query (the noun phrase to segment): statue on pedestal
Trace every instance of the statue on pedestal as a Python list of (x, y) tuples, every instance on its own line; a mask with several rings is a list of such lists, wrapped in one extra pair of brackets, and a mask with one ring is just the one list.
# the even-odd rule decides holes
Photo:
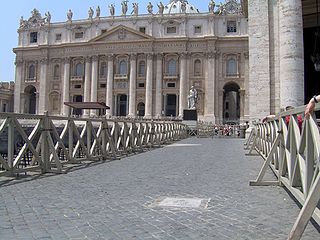
[(100, 16), (100, 11), (101, 13), (100, 9), (100, 8), (101, 7), (97, 6), (96, 11), (96, 18), (99, 18)]
[(161, 0), (159, 4), (157, 4), (159, 9), (159, 14), (163, 15), (164, 10), (164, 6), (162, 2), (161, 3)]
[(151, 2), (149, 2), (149, 4), (147, 6), (147, 10), (149, 14), (153, 14), (153, 6)]
[(51, 15), (49, 11), (45, 13), (45, 21), (46, 23), (50, 23), (51, 21)]
[(210, 13), (214, 13), (215, 5), (215, 4), (214, 0), (211, 0), (209, 3), (208, 8)]
[(131, 13), (132, 14), (136, 16), (138, 15), (138, 3), (132, 3), (133, 5), (133, 9)]
[(67, 17), (69, 21), (72, 21), (73, 13), (70, 8), (69, 11), (67, 13)]
[(126, 15), (126, 14), (128, 10), (128, 0), (124, 0), (121, 2), (122, 8), (122, 15)]
[(196, 109), (196, 105), (198, 96), (197, 91), (194, 87), (195, 86), (191, 86), (191, 88), (189, 92), (188, 99), (188, 108), (191, 109)]
[(88, 11), (88, 18), (90, 19), (94, 18), (93, 17), (94, 12), (92, 8), (90, 7)]
[(115, 14), (115, 6), (116, 5), (113, 4), (109, 5), (110, 14), (113, 18)]

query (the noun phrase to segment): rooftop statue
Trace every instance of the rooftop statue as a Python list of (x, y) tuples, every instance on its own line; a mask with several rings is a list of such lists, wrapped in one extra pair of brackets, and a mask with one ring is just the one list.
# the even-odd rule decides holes
[(23, 16), (21, 16), (20, 21), (20, 28), (24, 28), (26, 26), (27, 22), (28, 21), (24, 20)]
[(215, 6), (215, 2), (216, 1), (212, 0), (209, 2), (208, 9), (210, 13), (214, 13)]
[(100, 12), (100, 8), (101, 7), (97, 6), (96, 11), (96, 17), (99, 18), (100, 16), (101, 10)]
[(45, 21), (46, 23), (50, 23), (51, 21), (51, 15), (49, 11), (45, 13)]
[(73, 13), (70, 8), (69, 11), (67, 13), (67, 19), (70, 21), (72, 21)]
[(182, 1), (181, 5), (181, 9), (182, 13), (185, 13), (186, 11), (186, 2), (184, 1)]
[(149, 4), (147, 6), (147, 10), (149, 14), (153, 14), (153, 6), (151, 2), (149, 2)]
[(138, 15), (138, 3), (132, 3), (133, 5), (133, 9), (131, 13), (132, 14), (136, 16)]
[(128, 10), (128, 0), (124, 0), (121, 2), (122, 8), (122, 15), (126, 15), (126, 14)]
[(113, 18), (115, 14), (115, 6), (116, 5), (113, 4), (109, 5), (110, 14)]
[(88, 18), (90, 19), (94, 18), (93, 17), (94, 12), (92, 8), (90, 7), (88, 11)]
[(160, 1), (159, 5), (158, 3), (157, 5), (159, 9), (159, 14), (163, 15), (164, 10), (164, 6), (162, 2)]

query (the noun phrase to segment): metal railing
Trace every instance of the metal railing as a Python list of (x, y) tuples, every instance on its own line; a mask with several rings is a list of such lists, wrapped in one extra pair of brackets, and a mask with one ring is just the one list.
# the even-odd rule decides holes
[(33, 115), (6, 113), (0, 113), (0, 176), (11, 175), (30, 171), (53, 172), (62, 173), (65, 164), (81, 163), (83, 161), (95, 161), (113, 159), (117, 159), (129, 154), (142, 151), (147, 148), (157, 147), (186, 137), (186, 126), (178, 122), (125, 120), (103, 119), (92, 119), (64, 117), (59, 117), (44, 115)]
[[(264, 123), (256, 123), (249, 136), (246, 143), (246, 149), (248, 149), (250, 154), (255, 150), (263, 157), (264, 163), (260, 171), (256, 180), (250, 181), (250, 185), (258, 186), (279, 185), (285, 186), (302, 206), (300, 213), (290, 233), (288, 238), (293, 240), (300, 239), (311, 216), (319, 226), (320, 224), (320, 212), (318, 204), (320, 199), (320, 137), (318, 124), (314, 114), (308, 119), (302, 119), (305, 108), (305, 105), (301, 107), (279, 114), (275, 118)], [(263, 180), (265, 173), (270, 166), (277, 178), (277, 181), (267, 181)], [(315, 111), (320, 111), (320, 103), (315, 107)]]

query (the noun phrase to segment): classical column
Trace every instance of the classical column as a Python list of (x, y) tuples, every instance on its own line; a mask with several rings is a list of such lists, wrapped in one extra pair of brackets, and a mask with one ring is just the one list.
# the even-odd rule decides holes
[(39, 82), (40, 80), (39, 87), (39, 97), (38, 114), (44, 114), (45, 111), (48, 111), (48, 96), (47, 77), (48, 74), (47, 73), (48, 59), (46, 58), (40, 60), (40, 77)]
[(205, 115), (208, 120), (213, 122), (215, 121), (215, 117), (214, 110), (215, 103), (214, 99), (215, 99), (214, 93), (215, 87), (215, 59), (216, 53), (214, 52), (209, 52), (207, 56), (208, 56), (207, 62), (208, 64), (208, 76), (206, 80), (205, 87)]
[[(91, 78), (91, 57), (86, 57), (85, 60), (85, 72), (84, 89), (84, 102), (90, 102), (90, 96)], [(84, 111), (84, 116), (87, 117), (89, 116), (90, 110), (86, 109)]]
[(14, 96), (14, 112), (16, 113), (20, 113), (23, 111), (24, 105), (24, 101), (21, 101), (21, 87), (23, 80), (23, 61), (19, 59), (16, 59), (15, 63), (16, 67), (15, 72), (15, 77)]
[(111, 108), (108, 111), (107, 109), (107, 114), (108, 116), (112, 116), (113, 112), (113, 55), (108, 55), (108, 66), (107, 81), (106, 98), (106, 105)]
[(245, 99), (245, 89), (239, 89), (238, 95), (239, 93), (240, 97), (240, 123), (244, 123), (245, 119), (244, 120), (244, 115)]
[(302, 10), (302, 5), (301, 0), (279, 0), (279, 28), (281, 31), (279, 35), (280, 57), (280, 107), (284, 108), (287, 106), (299, 106), (304, 104), (304, 67), (303, 44), (303, 33)]
[(136, 56), (137, 58), (136, 54), (131, 54), (130, 59), (130, 74), (129, 93), (129, 112), (128, 116), (131, 117), (135, 117), (136, 115)]
[(244, 119), (245, 121), (249, 121), (249, 54), (250, 53), (246, 52), (244, 54), (245, 63), (244, 70), (244, 88), (245, 92), (244, 99)]
[(187, 57), (186, 53), (182, 53), (180, 56), (180, 84), (179, 103), (179, 117), (183, 118), (183, 110), (186, 109), (187, 109), (187, 73), (186, 75), (187, 67)]
[(69, 92), (70, 86), (70, 58), (68, 57), (64, 59), (64, 71), (63, 84), (63, 88), (62, 105), (62, 114), (65, 116), (69, 116), (70, 112), (70, 111), (69, 107), (64, 104), (64, 102), (70, 102), (70, 96)]
[[(97, 95), (98, 73), (98, 56), (93, 56), (92, 59), (92, 65), (91, 80), (92, 78), (91, 85), (91, 102), (97, 102)], [(91, 116), (96, 116), (97, 114), (97, 110), (91, 110)]]
[(163, 54), (159, 54), (157, 55), (156, 70), (156, 83), (155, 102), (155, 115), (158, 119), (161, 115), (162, 107), (162, 70)]
[(219, 124), (222, 124), (223, 122), (223, 118), (224, 118), (223, 114), (223, 110), (224, 106), (223, 107), (224, 101), (223, 103), (224, 98), (223, 100), (224, 94), (224, 90), (219, 90), (218, 95), (218, 109), (219, 109), (218, 113), (219, 117), (218, 116), (218, 121), (215, 121)]
[(151, 118), (152, 116), (152, 90), (153, 64), (153, 54), (149, 54), (151, 53), (147, 54), (147, 64), (146, 81), (146, 85), (145, 104), (145, 118)]

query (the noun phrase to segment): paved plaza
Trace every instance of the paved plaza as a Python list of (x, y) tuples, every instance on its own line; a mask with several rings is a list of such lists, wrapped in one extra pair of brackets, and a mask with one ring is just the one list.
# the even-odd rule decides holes
[[(299, 208), (282, 187), (249, 187), (249, 180), (255, 179), (263, 161), (259, 156), (246, 156), (243, 147), (243, 140), (222, 138), (218, 139), (208, 139), (190, 138), (171, 145), (125, 158), (119, 161), (105, 162), (75, 169), (65, 174), (28, 177), (13, 181), (0, 181), (0, 239), (110, 239), (114, 240), (143, 239), (196, 239), (269, 240), (286, 239), (299, 212)], [(169, 207), (158, 203), (166, 197), (204, 199), (210, 201), (199, 208), (187, 207)], [(306, 240), (320, 239), (320, 234), (310, 222), (302, 238)], [(273, 180), (273, 175), (269, 173), (266, 177)]]

